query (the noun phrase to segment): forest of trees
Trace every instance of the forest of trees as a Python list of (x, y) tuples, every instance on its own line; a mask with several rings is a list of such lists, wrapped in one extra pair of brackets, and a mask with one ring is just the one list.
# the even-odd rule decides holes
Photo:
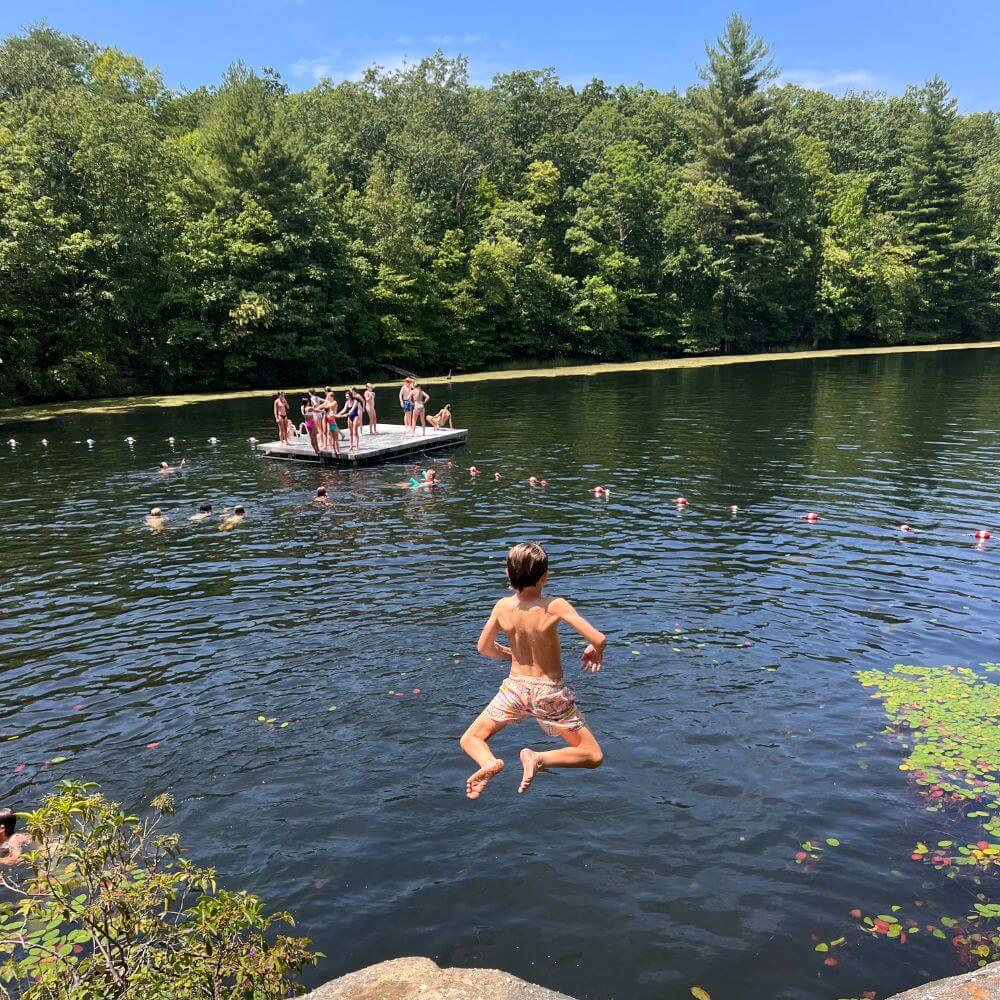
[(499, 74), (488, 87), (470, 84), (465, 61), (436, 54), (404, 69), (292, 92), (274, 72), (233, 65), (218, 86), (175, 93), (136, 57), (40, 26), (0, 42), (0, 401), (43, 400), (133, 392), (294, 385), (373, 373), (382, 362), (430, 373), (557, 359), (615, 360), (680, 354), (978, 339), (997, 334), (1000, 213), (1000, 119), (993, 113), (962, 114), (938, 77), (899, 96), (824, 93), (780, 84), (766, 45), (735, 15), (708, 51), (701, 84), (683, 93), (593, 82), (577, 90), (548, 70)]

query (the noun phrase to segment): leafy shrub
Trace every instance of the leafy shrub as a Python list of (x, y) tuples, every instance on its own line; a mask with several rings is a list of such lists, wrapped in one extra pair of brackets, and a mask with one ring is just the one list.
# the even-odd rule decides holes
[(151, 803), (152, 816), (127, 815), (92, 783), (64, 782), (33, 812), (24, 814), (24, 827), (38, 847), (0, 877), (16, 901), (0, 903), (0, 997), (36, 1000), (276, 1000), (302, 992), (294, 976), (321, 956), (308, 950), (309, 940), (269, 932), (276, 925), (294, 925), (288, 913), (267, 914), (256, 895), (217, 888), (215, 870), (200, 868), (180, 855), (179, 835), (161, 830), (163, 816), (173, 811), (170, 796), (161, 795)]

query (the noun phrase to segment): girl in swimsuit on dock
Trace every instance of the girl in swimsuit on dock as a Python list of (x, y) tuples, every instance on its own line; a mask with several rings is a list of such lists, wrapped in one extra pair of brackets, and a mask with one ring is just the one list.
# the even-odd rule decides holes
[(415, 435), (418, 420), (423, 428), (422, 434), (426, 436), (426, 410), (425, 405), (430, 397), (418, 384), (414, 384), (410, 398), (412, 410), (410, 415), (411, 423), (410, 430), (411, 436)]
[(347, 402), (345, 406), (348, 423), (349, 439), (349, 450), (354, 451), (360, 450), (361, 443), (362, 416), (364, 409), (364, 398), (358, 390), (350, 389), (347, 392)]
[(446, 425), (453, 430), (453, 423), (450, 403), (444, 406), (436, 415), (428, 415), (427, 420), (434, 428), (440, 430)]
[(377, 435), (377, 421), (375, 405), (375, 393), (372, 383), (367, 383), (364, 393), (365, 410), (368, 416), (370, 431), (370, 435)]
[(317, 421), (320, 415), (318, 415), (310, 397), (305, 397), (302, 402), (301, 410), (303, 417), (303, 425), (316, 454), (319, 455), (321, 451), (318, 441)]
[(288, 403), (284, 391), (280, 391), (274, 403), (274, 417), (278, 427), (279, 439), (282, 444), (287, 444), (289, 426), (288, 413)]

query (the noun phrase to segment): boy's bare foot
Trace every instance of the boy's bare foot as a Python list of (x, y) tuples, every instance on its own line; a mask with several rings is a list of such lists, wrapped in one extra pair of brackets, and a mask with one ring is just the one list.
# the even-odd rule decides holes
[(524, 769), (524, 774), (518, 792), (523, 793), (530, 787), (538, 771), (543, 769), (539, 756), (532, 750), (528, 748), (524, 748), (520, 753), (520, 759)]
[(467, 779), (467, 798), (476, 799), (481, 795), (491, 780), (499, 774), (504, 768), (504, 760), (496, 759), (492, 763), (481, 768)]

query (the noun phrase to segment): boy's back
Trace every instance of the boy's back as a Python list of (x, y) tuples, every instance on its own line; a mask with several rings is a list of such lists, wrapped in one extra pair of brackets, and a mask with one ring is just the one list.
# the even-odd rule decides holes
[(563, 675), (558, 625), (568, 605), (563, 599), (542, 596), (532, 597), (516, 594), (499, 600), (494, 611), (497, 621), (508, 640), (512, 655), (512, 672), (523, 675), (545, 677), (560, 681)]

